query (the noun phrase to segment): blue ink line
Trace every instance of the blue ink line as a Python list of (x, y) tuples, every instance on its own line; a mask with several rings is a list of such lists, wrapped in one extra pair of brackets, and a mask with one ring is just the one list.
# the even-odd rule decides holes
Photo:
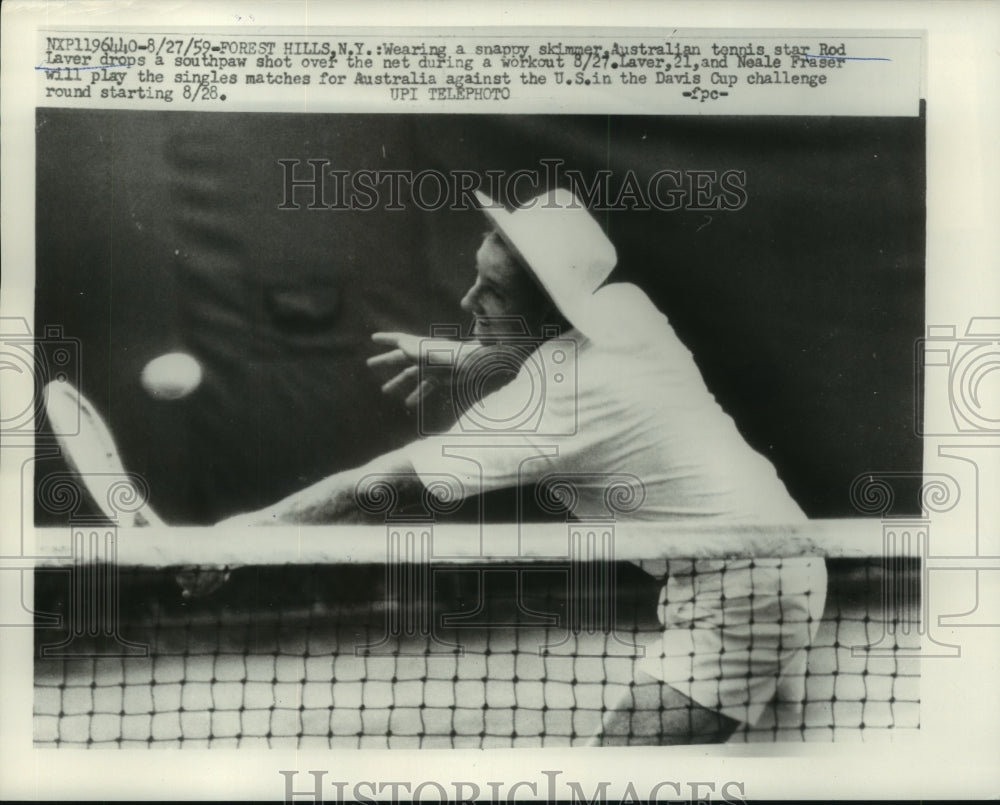
[(126, 64), (121, 64), (119, 65), (103, 65), (81, 66), (51, 66), (43, 65), (34, 67), (35, 70), (50, 71), (56, 71), (65, 69), (80, 70), (103, 69), (128, 68), (130, 66)]
[(828, 55), (822, 55), (808, 54), (803, 54), (804, 58), (823, 59), (832, 58), (842, 60), (891, 61), (891, 59), (886, 57), (857, 57)]

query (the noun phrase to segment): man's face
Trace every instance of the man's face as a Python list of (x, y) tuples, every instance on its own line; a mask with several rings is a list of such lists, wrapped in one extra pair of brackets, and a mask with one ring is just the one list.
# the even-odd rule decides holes
[(461, 308), (474, 316), (473, 335), (478, 338), (497, 338), (507, 334), (524, 335), (524, 327), (519, 325), (517, 320), (497, 320), (498, 317), (519, 317), (529, 329), (536, 327), (549, 305), (548, 299), (525, 270), (514, 261), (494, 232), (485, 237), (476, 255), (476, 279), (461, 301)]

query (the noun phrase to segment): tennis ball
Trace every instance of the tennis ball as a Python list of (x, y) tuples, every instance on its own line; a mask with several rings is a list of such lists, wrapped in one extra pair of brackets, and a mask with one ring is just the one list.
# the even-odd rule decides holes
[(188, 353), (175, 352), (158, 356), (145, 365), (141, 374), (141, 382), (145, 390), (154, 398), (166, 400), (175, 400), (183, 398), (195, 390), (202, 381), (203, 373), (200, 363)]

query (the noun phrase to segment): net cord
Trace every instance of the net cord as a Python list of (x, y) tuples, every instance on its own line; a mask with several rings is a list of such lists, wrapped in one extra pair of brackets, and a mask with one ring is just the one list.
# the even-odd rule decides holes
[[(496, 564), (593, 558), (617, 560), (779, 558), (822, 556), (832, 560), (898, 556), (921, 557), (926, 548), (926, 524), (918, 520), (893, 523), (890, 528), (880, 520), (814, 520), (803, 524), (775, 526), (742, 524), (581, 522), (532, 524), (450, 524), (395, 522), (378, 525), (281, 526), (234, 529), (202, 527), (173, 527), (119, 528), (102, 521), (72, 523), (69, 527), (34, 529), (31, 555), (38, 567), (63, 567), (82, 562), (107, 561), (107, 540), (114, 539), (114, 562), (126, 566), (369, 564), (430, 561), (447, 564)], [(81, 550), (82, 543), (101, 544), (97, 550)]]

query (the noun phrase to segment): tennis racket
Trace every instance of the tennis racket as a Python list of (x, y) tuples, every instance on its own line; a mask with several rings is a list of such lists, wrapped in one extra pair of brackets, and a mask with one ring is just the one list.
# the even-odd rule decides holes
[[(107, 517), (121, 526), (166, 526), (164, 522), (147, 503), (145, 491), (136, 483), (141, 479), (125, 470), (110, 430), (91, 402), (70, 383), (63, 381), (52, 381), (43, 390), (47, 416), (70, 470), (77, 475), (88, 496)], [(179, 569), (175, 576), (185, 598), (208, 595), (223, 585), (230, 576), (231, 568), (205, 568), (190, 566)]]
[(147, 503), (145, 491), (140, 487), (141, 479), (125, 470), (110, 430), (92, 403), (71, 384), (64, 381), (53, 381), (46, 385), (44, 392), (45, 408), (54, 435), (58, 441), (70, 470), (77, 475), (83, 488), (91, 500), (109, 519), (124, 527), (143, 525), (160, 526), (166, 525)]

